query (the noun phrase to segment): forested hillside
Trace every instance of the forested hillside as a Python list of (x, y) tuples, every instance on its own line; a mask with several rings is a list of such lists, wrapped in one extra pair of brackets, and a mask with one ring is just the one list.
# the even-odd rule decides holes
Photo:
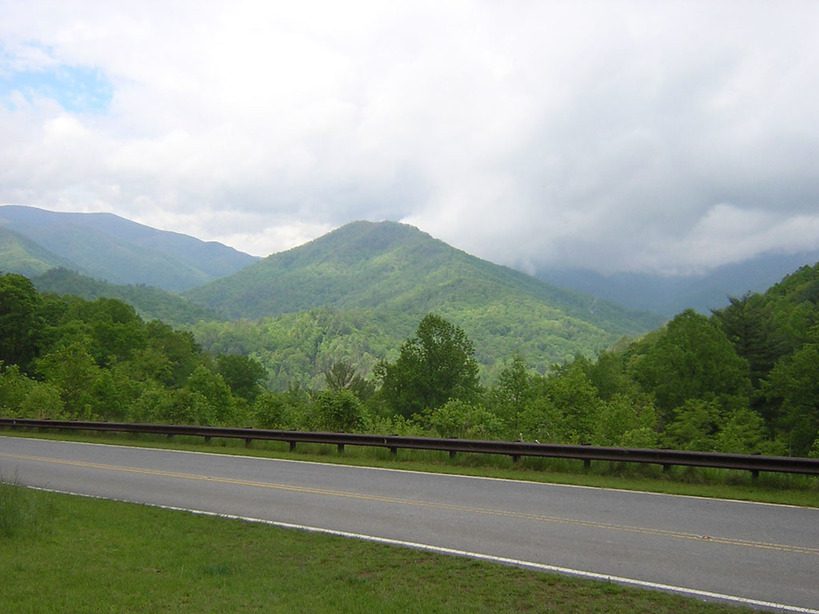
[[(498, 374), (488, 385), (479, 378), (476, 344), (460, 326), (439, 315), (427, 314), (408, 337), (375, 362), (371, 378), (350, 361), (336, 360), (324, 365), (322, 376), (308, 387), (293, 381), (285, 392), (267, 389), (268, 373), (238, 342), (220, 357), (202, 352), (191, 335), (155, 321), (146, 324), (130, 306), (112, 299), (86, 300), (40, 294), (26, 278), (16, 275), (0, 276), (0, 411), (8, 415), (91, 418), (390, 433), (412, 433), (467, 438), (494, 438), (778, 454), (819, 455), (819, 264), (798, 270), (763, 294), (745, 295), (708, 317), (688, 309), (645, 337), (590, 358), (580, 357), (539, 374), (531, 369), (524, 355), (497, 356)], [(374, 355), (390, 345), (363, 313), (359, 328), (371, 331)], [(347, 325), (328, 311), (292, 317), (313, 318), (326, 330)], [(280, 375), (301, 370), (297, 357), (283, 357)], [(286, 326), (275, 334), (301, 334), (312, 327)], [(307, 336), (303, 343), (319, 348), (321, 339)]]
[(272, 256), (234, 275), (186, 293), (191, 300), (235, 318), (261, 319), (255, 322), (199, 322), (192, 330), (208, 350), (252, 352), (270, 371), (277, 387), (285, 386), (300, 375), (303, 384), (316, 385), (326, 365), (339, 359), (354, 362), (366, 374), (380, 358), (390, 355), (426, 313), (434, 312), (459, 323), (476, 343), (478, 360), (487, 376), (496, 376), (501, 358), (518, 353), (528, 356), (536, 369), (542, 372), (553, 362), (562, 362), (579, 353), (591, 356), (623, 337), (641, 334), (660, 324), (660, 317), (632, 312), (594, 298), (554, 288), (521, 273), (479, 259), (451, 247), (410, 226), (400, 224), (355, 222), (301, 247)]
[(66, 266), (70, 266), (70, 262), (59, 257), (22, 236), (0, 225), (0, 270), (22, 274), (29, 277), (41, 274), (53, 268)]
[(327, 307), (337, 309), (385, 309), (418, 315), (450, 306), (490, 308), (495, 305), (514, 304), (524, 311), (535, 308), (535, 302), (541, 303), (540, 310), (545, 317), (560, 317), (591, 325), (614, 335), (635, 334), (657, 323), (657, 318), (645, 313), (629, 311), (589, 296), (559, 289), (514, 270), (487, 262), (456, 249), (411, 226), (390, 222), (354, 222), (304, 245), (269, 257), (232, 275), (188, 292), (190, 298), (233, 317), (257, 318)]
[(35, 287), (42, 292), (63, 295), (72, 295), (89, 300), (101, 298), (115, 298), (132, 305), (145, 320), (157, 319), (172, 325), (192, 324), (201, 320), (219, 320), (219, 315), (178, 295), (154, 287), (141, 285), (117, 285), (91, 278), (63, 268), (55, 268), (31, 279)]
[[(145, 284), (171, 291), (181, 291), (233, 273), (256, 261), (254, 257), (218, 243), (201, 241), (186, 235), (154, 229), (108, 213), (69, 213), (49, 211), (32, 207), (8, 205), (0, 207), (0, 230), (11, 231), (18, 239), (13, 251), (0, 249), (0, 270), (30, 275), (42, 273), (53, 267), (62, 267), (116, 284)], [(0, 246), (8, 242), (8, 236), (0, 235)]]

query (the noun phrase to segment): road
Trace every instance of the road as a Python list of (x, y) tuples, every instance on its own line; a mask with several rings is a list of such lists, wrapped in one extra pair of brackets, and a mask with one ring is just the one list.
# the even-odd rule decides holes
[(761, 607), (787, 606), (792, 611), (819, 611), (819, 509), (599, 489), (300, 462), (41, 440), (0, 436), (0, 478), (27, 485), (87, 495), (228, 515), (397, 542), (584, 576), (602, 575), (617, 581), (704, 596), (713, 593), (733, 601)]

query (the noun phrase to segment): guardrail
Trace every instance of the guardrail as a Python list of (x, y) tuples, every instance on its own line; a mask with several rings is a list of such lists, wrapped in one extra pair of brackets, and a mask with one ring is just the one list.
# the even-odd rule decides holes
[(520, 442), (445, 439), (383, 435), (288, 431), (278, 430), (182, 425), (45, 420), (12, 418), (0, 418), (0, 428), (119, 432), (203, 437), (207, 441), (213, 438), (243, 439), (248, 447), (253, 440), (270, 440), (288, 442), (292, 451), (298, 443), (314, 443), (336, 445), (341, 453), (346, 445), (388, 448), (395, 455), (398, 449), (444, 451), (455, 457), (458, 452), (505, 455), (516, 461), (523, 456), (573, 459), (582, 460), (587, 468), (592, 461), (631, 462), (663, 465), (664, 470), (676, 465), (751, 471), (754, 478), (761, 472), (793, 473), (819, 476), (819, 459), (659, 449), (624, 448)]

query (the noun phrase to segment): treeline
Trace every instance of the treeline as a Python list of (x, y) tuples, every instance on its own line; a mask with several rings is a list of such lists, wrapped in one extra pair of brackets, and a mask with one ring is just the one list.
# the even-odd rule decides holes
[(348, 360), (335, 360), (324, 367), (320, 386), (291, 385), (285, 392), (267, 389), (269, 374), (255, 358), (239, 354), (211, 355), (202, 351), (190, 333), (174, 330), (158, 321), (144, 322), (129, 305), (108, 298), (91, 301), (38, 293), (23, 276), (0, 276), (0, 412), (7, 415), (237, 425), (273, 428), (413, 434), (448, 437), (518, 439), (531, 441), (819, 456), (819, 264), (798, 270), (765, 293), (736, 298), (709, 317), (686, 310), (657, 331), (589, 359), (579, 356), (542, 374), (530, 369), (522, 355), (500, 364), (491, 385), (481, 383), (474, 345), (462, 329), (436, 314), (425, 316), (412, 336), (370, 370)]

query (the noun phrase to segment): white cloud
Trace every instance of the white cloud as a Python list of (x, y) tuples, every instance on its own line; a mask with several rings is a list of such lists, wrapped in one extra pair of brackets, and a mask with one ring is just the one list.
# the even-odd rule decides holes
[(106, 113), (71, 113), (47, 97), (0, 90), (0, 201), (72, 210), (108, 210), (140, 221), (225, 242), (260, 255), (286, 248), (356, 218), (405, 220), (472, 253), (531, 269), (550, 264), (617, 270), (694, 271), (768, 251), (817, 248), (819, 129), (814, 113), (819, 96), (819, 6), (811, 2), (762, 3), (526, 2), (503, 4), (483, 2), (141, 2), (137, 3), (0, 1), (0, 88), (5, 75), (70, 66), (98, 69), (113, 89)]

